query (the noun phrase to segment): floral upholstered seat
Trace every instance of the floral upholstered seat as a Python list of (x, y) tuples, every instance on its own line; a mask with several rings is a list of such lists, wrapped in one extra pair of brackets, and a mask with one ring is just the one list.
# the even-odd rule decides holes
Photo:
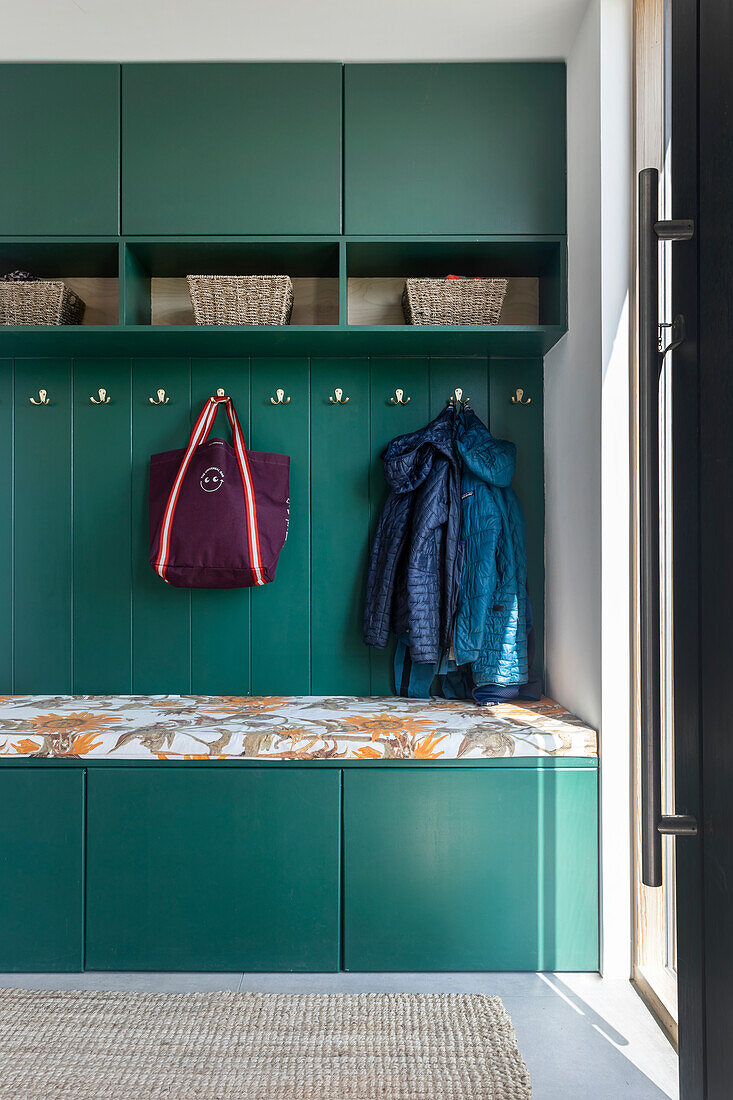
[(486, 708), (464, 701), (369, 697), (232, 697), (163, 695), (159, 696), (0, 696), (0, 757), (168, 760), (246, 759), (291, 761), (474, 760), (508, 757), (595, 757), (598, 751), (595, 731), (547, 697), (536, 703), (508, 703)]

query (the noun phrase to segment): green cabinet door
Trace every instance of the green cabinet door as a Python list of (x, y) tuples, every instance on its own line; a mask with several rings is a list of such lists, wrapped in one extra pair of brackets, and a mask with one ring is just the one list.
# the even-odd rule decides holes
[[(71, 367), (70, 360), (15, 360), (13, 498), (14, 584), (14, 692), (19, 693), (70, 694), (72, 686), (72, 614)], [(40, 403), (39, 390), (45, 391), (47, 403)]]
[[(83, 868), (84, 776), (80, 769), (11, 766), (0, 770), (0, 972), (42, 971), (81, 971), (83, 967)], [(26, 729), (21, 735), (33, 739), (33, 729)]]
[(333, 971), (339, 968), (339, 900), (340, 810), (339, 775), (336, 770), (309, 771), (295, 768), (241, 768), (213, 765), (91, 769), (88, 776), (86, 965), (90, 969), (134, 970)]
[(0, 64), (0, 100), (3, 104), (0, 129), (0, 235), (110, 235), (119, 232), (119, 66), (114, 64)]
[(345, 67), (344, 117), (345, 205), (346, 231), (351, 234), (558, 234), (565, 233), (565, 64), (544, 63), (350, 64)]
[(496, 970), (597, 970), (598, 962), (597, 772), (595, 768), (505, 767), (422, 769), (412, 768), (354, 769), (344, 771), (344, 968), (365, 971)]
[[(73, 373), (73, 692), (83, 694), (129, 694), (132, 689), (131, 643), (131, 529), (129, 521), (131, 502), (131, 433), (130, 429), (131, 373), (130, 360), (76, 360)], [(106, 400), (100, 400), (99, 389), (104, 388)]]
[(368, 695), (370, 691), (370, 655), (364, 642), (362, 629), (369, 532), (370, 437), (369, 432), (369, 359), (324, 359), (311, 361), (311, 429), (313, 443), (311, 461), (311, 614), (312, 690), (314, 694)]
[[(252, 694), (257, 695), (309, 695), (311, 678), (310, 651), (310, 417), (309, 413), (310, 393), (309, 364), (306, 359), (257, 359), (252, 361), (250, 445), (254, 450), (287, 454), (290, 458), (290, 504), (288, 534), (278, 564), (274, 582), (252, 591)], [(278, 389), (284, 390), (283, 403), (272, 404)]]
[(124, 64), (122, 80), (122, 227), (125, 234), (312, 234), (340, 232), (341, 199), (341, 65), (335, 64), (216, 63)]

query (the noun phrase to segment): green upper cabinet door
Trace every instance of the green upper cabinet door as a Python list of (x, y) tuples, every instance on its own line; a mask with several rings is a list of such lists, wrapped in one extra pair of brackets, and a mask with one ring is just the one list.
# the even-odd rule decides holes
[(327, 234), (341, 232), (341, 65), (333, 64), (237, 63), (124, 64), (122, 84), (122, 227), (125, 234)]
[(0, 235), (117, 235), (119, 227), (119, 65), (110, 64), (56, 64), (0, 64), (0, 100), (4, 104), (0, 122)]
[(485, 63), (421, 64), (350, 64), (345, 69), (345, 229), (349, 234), (561, 234), (565, 232), (565, 65), (561, 63)]

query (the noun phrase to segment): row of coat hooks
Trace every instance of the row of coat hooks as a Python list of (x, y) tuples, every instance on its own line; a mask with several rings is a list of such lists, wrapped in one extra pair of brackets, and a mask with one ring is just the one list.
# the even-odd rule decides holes
[[(470, 397), (464, 397), (462, 388), (456, 388), (447, 403), (455, 407), (466, 407), (470, 402)], [(392, 405), (406, 405), (410, 402), (411, 398), (405, 394), (403, 389), (397, 388), (394, 395), (388, 399)], [(163, 388), (157, 390), (156, 397), (148, 397), (150, 404), (155, 405), (165, 405), (169, 403), (170, 397)], [(511, 399), (512, 404), (527, 405), (531, 404), (531, 398), (525, 396), (524, 388), (517, 388)], [(106, 389), (99, 387), (97, 397), (90, 396), (90, 402), (94, 404), (109, 404), (111, 399)], [(343, 389), (335, 388), (333, 395), (329, 396), (329, 403), (334, 404), (345, 404), (349, 402), (350, 398), (344, 395)], [(270, 396), (270, 402), (274, 405), (281, 404), (286, 405), (290, 403), (290, 396), (286, 396), (283, 388), (278, 388), (274, 397)], [(38, 398), (30, 397), (30, 403), (36, 405), (50, 405), (47, 389), (39, 389)], [(217, 396), (224, 396), (225, 392), (223, 388), (217, 388)]]

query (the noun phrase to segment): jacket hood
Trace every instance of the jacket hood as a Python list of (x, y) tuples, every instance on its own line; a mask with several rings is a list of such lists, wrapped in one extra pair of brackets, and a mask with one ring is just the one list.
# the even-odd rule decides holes
[(399, 493), (411, 492), (422, 484), (431, 472), (436, 458), (444, 457), (455, 467), (456, 459), (454, 447), (455, 411), (449, 406), (425, 428), (396, 438), (390, 442), (383, 456), (383, 464), (385, 477), (391, 489)]
[(510, 486), (514, 473), (516, 461), (516, 447), (514, 443), (493, 437), (488, 429), (470, 408), (463, 411), (456, 429), (456, 447), (463, 463), (474, 475), (489, 484), (498, 488), (506, 488)]

